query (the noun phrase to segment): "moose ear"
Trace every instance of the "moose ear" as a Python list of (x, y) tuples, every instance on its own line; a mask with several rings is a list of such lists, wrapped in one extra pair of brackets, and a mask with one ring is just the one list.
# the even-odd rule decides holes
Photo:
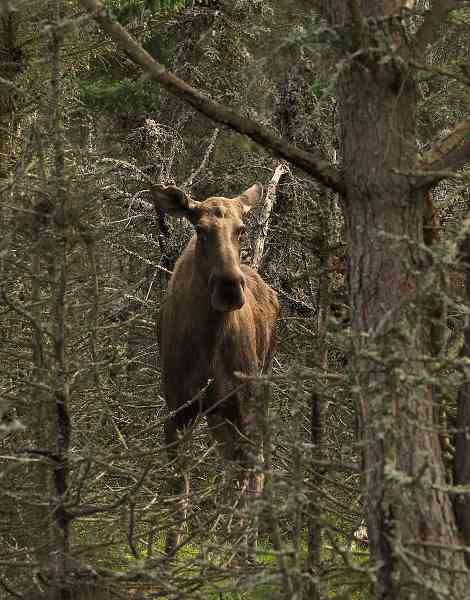
[(263, 197), (263, 186), (259, 183), (255, 183), (241, 194), (237, 199), (241, 202), (242, 208), (244, 213), (246, 213), (259, 203), (260, 203)]
[(163, 212), (172, 216), (180, 216), (190, 219), (195, 208), (196, 204), (184, 191), (177, 187), (172, 185), (168, 186), (156, 185), (152, 187), (152, 200), (155, 208)]

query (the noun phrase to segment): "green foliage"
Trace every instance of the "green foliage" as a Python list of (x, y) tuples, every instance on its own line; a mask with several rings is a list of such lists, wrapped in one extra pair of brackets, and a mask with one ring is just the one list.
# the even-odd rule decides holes
[(314, 80), (310, 85), (310, 91), (312, 95), (319, 99), (324, 95), (325, 91), (323, 83), (321, 80)]
[(109, 0), (108, 5), (121, 23), (127, 23), (136, 18), (163, 15), (171, 13), (177, 13), (185, 8), (194, 6), (207, 5), (210, 0)]
[(159, 105), (159, 101), (158, 88), (152, 82), (140, 80), (134, 80), (127, 78), (119, 80), (109, 80), (81, 81), (79, 85), (81, 100), (87, 107), (93, 110), (103, 110), (108, 111), (116, 115), (125, 116), (131, 114), (147, 113), (156, 110)]
[[(153, 112), (160, 107), (158, 89), (152, 82), (133, 79), (125, 76), (126, 71), (124, 66), (118, 67), (113, 53), (106, 49), (100, 49), (99, 60), (93, 63), (91, 71), (87, 71), (86, 75), (87, 79), (79, 81), (80, 99), (89, 110), (107, 111), (119, 117), (133, 116), (145, 113)], [(210, 0), (108, 0), (107, 5), (117, 19), (126, 26), (131, 26), (133, 30), (137, 29), (146, 49), (161, 62), (165, 60), (165, 49), (162, 45), (160, 36), (154, 36), (154, 30), (155, 20), (159, 17), (178, 15), (184, 8), (209, 5)], [(113, 74), (113, 80), (109, 75), (110, 63)], [(103, 71), (103, 63), (107, 67)], [(123, 74), (120, 78), (119, 71)]]

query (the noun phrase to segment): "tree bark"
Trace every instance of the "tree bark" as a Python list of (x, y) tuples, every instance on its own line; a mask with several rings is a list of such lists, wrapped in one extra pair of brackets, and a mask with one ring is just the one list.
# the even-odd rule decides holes
[[(380, 50), (377, 43), (381, 17), (385, 18), (392, 3), (363, 0), (361, 13), (354, 21), (346, 0), (330, 2), (330, 19), (350, 40), (357, 57), (342, 68), (338, 96), (346, 192), (344, 202), (350, 260), (349, 277), (357, 369), (357, 403), (362, 451), (364, 484), (372, 555), (377, 567), (376, 597), (382, 600), (435, 597), (433, 587), (444, 583), (456, 598), (462, 591), (462, 578), (451, 576), (450, 569), (462, 569), (462, 556), (453, 554), (451, 548), (459, 543), (450, 499), (443, 489), (445, 476), (438, 435), (435, 425), (431, 388), (418, 382), (425, 369), (422, 357), (429, 351), (429, 330), (413, 305), (420, 291), (421, 275), (428, 268), (422, 253), (425, 194), (414, 189), (409, 179), (399, 173), (409, 172), (419, 159), (416, 138), (416, 87), (412, 74), (405, 68), (409, 51), (401, 29), (379, 31), (388, 37), (389, 48)], [(378, 20), (365, 21), (367, 16)]]
[[(454, 481), (455, 486), (468, 486), (470, 481), (470, 383), (466, 376), (458, 392), (457, 409), (457, 432), (455, 436)], [(458, 525), (464, 544), (470, 547), (470, 498), (469, 493), (455, 496), (454, 506)], [(460, 244), (459, 251), (461, 265), (464, 270), (465, 276), (464, 298), (467, 305), (470, 300), (470, 235), (467, 231)], [(470, 328), (467, 324), (464, 333), (464, 343), (460, 354), (462, 358), (470, 358)], [(467, 552), (466, 557), (467, 566), (470, 567), (470, 556)]]

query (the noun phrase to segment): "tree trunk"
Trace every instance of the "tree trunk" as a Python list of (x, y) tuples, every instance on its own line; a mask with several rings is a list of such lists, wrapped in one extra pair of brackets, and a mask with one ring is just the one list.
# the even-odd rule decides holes
[(19, 20), (17, 11), (7, 5), (0, 13), (0, 77), (4, 80), (0, 86), (0, 127), (2, 132), (0, 136), (0, 178), (6, 177), (8, 170), (8, 160), (14, 117), (16, 109), (16, 95), (15, 80), (24, 67), (22, 51), (17, 42), (17, 35)]
[[(470, 383), (465, 376), (458, 393), (457, 424), (458, 429), (454, 441), (455, 448), (454, 467), (454, 485), (468, 486), (470, 482)], [(470, 547), (470, 497), (468, 493), (456, 496), (454, 504), (458, 526), (465, 545)], [(459, 251), (461, 264), (465, 274), (464, 298), (467, 306), (470, 300), (470, 235), (468, 231), (460, 244)], [(464, 333), (464, 341), (461, 353), (462, 358), (470, 358), (470, 328), (467, 323)], [(470, 554), (466, 554), (467, 566), (470, 566)]]
[[(423, 242), (424, 195), (413, 190), (410, 179), (402, 174), (410, 171), (417, 162), (416, 127), (416, 88), (413, 75), (405, 68), (408, 50), (402, 29), (391, 30), (393, 23), (386, 20), (388, 3), (365, 0), (361, 3), (362, 15), (357, 14), (358, 2), (330, 1), (330, 17), (344, 35), (343, 42), (353, 45), (348, 50), (356, 56), (342, 66), (338, 96), (346, 193), (344, 203), (350, 259), (349, 278), (357, 368), (357, 409), (359, 418), (365, 492), (372, 555), (377, 567), (377, 598), (394, 600), (415, 597), (434, 598), (433, 586), (445, 583), (458, 598), (461, 582), (445, 568), (462, 568), (462, 557), (453, 554), (449, 547), (459, 545), (450, 497), (438, 488), (445, 483), (444, 468), (434, 419), (431, 389), (419, 381), (424, 372), (423, 356), (428, 351), (429, 337), (428, 326), (414, 309), (426, 265), (420, 247)], [(350, 13), (352, 17), (345, 27), (343, 20)], [(376, 17), (376, 20), (365, 21), (364, 17)], [(389, 45), (383, 44), (384, 35)]]
[[(327, 382), (320, 380), (311, 396), (310, 403), (310, 418), (312, 454), (311, 471), (309, 475), (310, 484), (314, 493), (311, 501), (309, 518), (307, 523), (308, 529), (308, 548), (307, 565), (311, 578), (309, 582), (307, 597), (311, 600), (319, 600), (324, 597), (324, 587), (321, 576), (322, 564), (325, 515), (321, 512), (322, 501), (325, 485), (325, 470), (320, 468), (320, 462), (327, 462), (326, 445), (327, 400), (323, 391)], [(331, 249), (337, 242), (332, 234), (334, 230), (333, 223), (333, 203), (332, 194), (329, 190), (325, 190), (322, 195), (323, 206), (320, 217), (322, 235), (320, 245), (320, 269), (317, 305), (317, 314), (314, 323), (314, 333), (317, 344), (317, 349), (315, 360), (323, 374), (327, 373), (329, 359), (327, 338), (331, 299), (331, 276), (333, 255)]]

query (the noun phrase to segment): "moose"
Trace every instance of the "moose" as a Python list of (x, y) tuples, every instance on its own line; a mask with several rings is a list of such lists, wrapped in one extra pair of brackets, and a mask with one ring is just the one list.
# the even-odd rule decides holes
[[(165, 436), (168, 455), (174, 463), (178, 464), (178, 450), (183, 432), (201, 415), (206, 416), (212, 435), (223, 458), (237, 466), (235, 481), (241, 489), (255, 495), (261, 491), (262, 479), (252, 471), (262, 449), (261, 437), (256, 432), (256, 422), (260, 409), (260, 402), (255, 389), (256, 377), (271, 370), (279, 306), (276, 293), (253, 269), (240, 263), (241, 240), (245, 232), (243, 216), (263, 199), (263, 188), (258, 182), (235, 198), (211, 197), (198, 203), (176, 186), (154, 186), (152, 197), (155, 207), (166, 214), (188, 219), (195, 228), (195, 233), (176, 263), (160, 313), (158, 338), (162, 365), (162, 383), (163, 393), (170, 413), (165, 423)], [(173, 490), (180, 498), (180, 522), (185, 520), (184, 493), (189, 491), (189, 482), (181, 474), (175, 477)], [(166, 554), (172, 557), (178, 546), (181, 532), (177, 525), (166, 536)], [(245, 544), (252, 548), (256, 543), (256, 534)]]

